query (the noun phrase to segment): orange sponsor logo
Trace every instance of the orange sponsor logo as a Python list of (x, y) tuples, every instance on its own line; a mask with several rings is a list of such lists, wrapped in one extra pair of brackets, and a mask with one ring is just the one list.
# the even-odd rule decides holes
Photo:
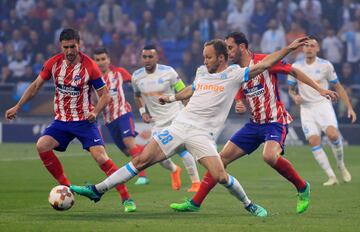
[(219, 85), (205, 84), (196, 84), (196, 89), (199, 90), (208, 90), (218, 92), (223, 92), (224, 90), (224, 86)]

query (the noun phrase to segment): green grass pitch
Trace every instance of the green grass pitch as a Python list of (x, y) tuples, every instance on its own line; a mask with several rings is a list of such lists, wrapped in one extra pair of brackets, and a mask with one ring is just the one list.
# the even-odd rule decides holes
[[(162, 231), (167, 232), (184, 231), (226, 231), (230, 232), (241, 231), (312, 231), (321, 232), (360, 231), (360, 146), (345, 147), (345, 160), (353, 178), (352, 183), (323, 188), (321, 184), (327, 179), (314, 160), (309, 147), (287, 147), (286, 157), (290, 160), (303, 177), (311, 183), (312, 191), (310, 206), (307, 212), (302, 215), (295, 214), (296, 200), (296, 192), (292, 186), (262, 161), (260, 149), (252, 155), (236, 161), (227, 170), (240, 181), (251, 199), (266, 208), (270, 215), (266, 218), (262, 219), (251, 216), (244, 210), (242, 205), (221, 186), (217, 186), (205, 201), (200, 212), (194, 213), (178, 213), (171, 210), (168, 205), (173, 202), (179, 202), (192, 195), (186, 191), (191, 184), (184, 168), (182, 174), (183, 188), (179, 191), (171, 191), (169, 173), (158, 165), (151, 167), (148, 171), (151, 183), (147, 186), (134, 186), (135, 178), (127, 184), (129, 190), (137, 204), (138, 211), (130, 214), (124, 213), (117, 192), (113, 190), (104, 196), (102, 200), (96, 204), (76, 195), (75, 204), (69, 211), (59, 212), (52, 209), (47, 200), (50, 189), (57, 184), (43, 166), (37, 155), (34, 144), (0, 144), (0, 231)], [(87, 152), (83, 151), (78, 144), (72, 144), (66, 153), (61, 153), (60, 159), (63, 163), (67, 175), (74, 184), (95, 183), (103, 179), (104, 175)], [(107, 148), (109, 154), (119, 166), (129, 160), (110, 144)], [(335, 164), (332, 153), (326, 148), (333, 168)], [(174, 161), (183, 167), (181, 160), (176, 155)], [(201, 177), (204, 172), (204, 168), (199, 168)], [(339, 171), (335, 169), (340, 181)]]

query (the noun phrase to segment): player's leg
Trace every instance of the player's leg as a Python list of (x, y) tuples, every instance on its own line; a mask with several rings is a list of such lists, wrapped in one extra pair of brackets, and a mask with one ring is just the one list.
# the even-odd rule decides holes
[[(143, 150), (143, 146), (137, 145), (134, 138), (135, 136), (135, 130), (133, 122), (133, 117), (131, 113), (126, 114), (121, 116), (114, 120), (110, 123), (106, 125), (111, 135), (111, 136), (117, 147), (127, 155), (129, 155), (133, 158), (140, 154)], [(141, 184), (145, 184), (150, 183), (146, 177), (145, 171), (143, 171), (138, 174), (139, 178), (138, 180)]]
[(66, 176), (62, 165), (60, 161), (56, 156), (53, 150), (65, 151), (69, 143), (74, 137), (70, 134), (66, 132), (66, 127), (64, 122), (53, 121), (50, 126), (46, 128), (42, 136), (37, 140), (36, 147), (39, 154), (40, 158), (47, 169), (58, 182), (59, 184), (69, 186), (71, 184), (69, 180)]
[[(130, 112), (120, 117), (121, 121), (120, 126), (121, 126), (122, 136), (122, 140), (127, 149), (128, 152), (133, 158), (139, 155), (143, 151), (144, 147), (138, 144), (136, 144), (135, 139), (136, 134), (135, 130), (134, 119), (132, 112)], [(135, 184), (147, 184), (150, 182), (149, 181), (144, 170), (138, 173), (139, 178)]]
[[(171, 171), (170, 172), (170, 174), (172, 189), (175, 190), (179, 190), (181, 187), (181, 172), (182, 172), (181, 168), (172, 161), (171, 158), (168, 158), (160, 162), (160, 165), (167, 170)], [(165, 129), (154, 126), (152, 129), (152, 133), (155, 138), (156, 138), (160, 135), (161, 137), (162, 131)]]
[(156, 141), (153, 138), (150, 143), (145, 146), (144, 151), (140, 155), (136, 157), (130, 162), (117, 170), (103, 181), (95, 185), (87, 186), (71, 186), (72, 191), (87, 197), (91, 200), (96, 202), (100, 200), (101, 196), (106, 192), (116, 186), (120, 184), (124, 184), (135, 176), (141, 171), (167, 158), (164, 153), (161, 149)]
[(200, 180), (197, 167), (196, 162), (194, 158), (186, 149), (182, 148), (177, 151), (182, 160), (187, 171), (189, 176), (192, 183), (191, 187), (188, 190), (188, 192), (197, 192), (200, 186)]
[(71, 186), (72, 191), (87, 197), (92, 200), (96, 202), (100, 200), (101, 196), (107, 191), (119, 184), (122, 184), (133, 178), (135, 176), (142, 170), (166, 159), (175, 149), (178, 146), (182, 143), (181, 137), (174, 133), (173, 134), (170, 127), (169, 130), (164, 130), (164, 132), (153, 138), (150, 143), (146, 145), (143, 151), (140, 155), (136, 157), (130, 162), (119, 169), (103, 181), (97, 185), (85, 186)]
[(336, 176), (330, 164), (327, 156), (321, 145), (321, 137), (318, 135), (310, 135), (308, 139), (309, 144), (312, 149), (312, 152), (315, 159), (319, 165), (324, 171), (328, 177), (327, 181), (322, 184), (325, 186), (330, 186), (334, 185), (338, 183)]
[[(216, 181), (211, 175), (209, 171), (207, 171), (204, 175), (204, 176), (201, 182), (199, 190), (196, 193), (193, 197), (192, 200), (195, 204), (200, 206), (205, 199), (209, 192), (214, 188), (217, 183)], [(247, 153), (230, 140), (225, 144), (224, 149), (220, 152), (220, 156), (223, 163), (225, 167), (233, 161), (241, 157)], [(231, 138), (234, 139), (234, 136)]]
[(325, 109), (320, 105), (316, 107), (307, 108), (305, 107), (301, 107), (301, 121), (302, 127), (305, 137), (309, 143), (312, 151), (313, 156), (319, 165), (324, 171), (328, 175), (328, 180), (322, 184), (325, 186), (330, 186), (338, 183), (336, 176), (329, 162), (327, 155), (321, 145), (321, 137), (322, 129), (321, 125), (327, 122), (327, 118), (326, 107)]
[(172, 161), (171, 158), (169, 158), (160, 162), (160, 165), (164, 168), (170, 171), (171, 183), (173, 191), (174, 190), (178, 190), (180, 189), (182, 184), (181, 181), (181, 172), (182, 172), (181, 168)]
[[(128, 152), (132, 158), (132, 159), (139, 155), (140, 155), (144, 148), (145, 147), (138, 144), (136, 144), (135, 139), (133, 136), (127, 136), (129, 137), (124, 137), (122, 141), (123, 141), (123, 143), (127, 149)], [(142, 171), (138, 173), (138, 178), (136, 182), (135, 181), (135, 185), (144, 185), (149, 184), (149, 180), (145, 171), (146, 170), (142, 170)]]
[(262, 126), (263, 133), (265, 137), (265, 143), (263, 151), (263, 157), (264, 161), (295, 186), (298, 192), (299, 197), (297, 207), (297, 212), (302, 213), (308, 208), (310, 193), (310, 185), (300, 176), (292, 165), (288, 160), (281, 156), (284, 151), (284, 144), (287, 132), (287, 126), (276, 123), (270, 123), (270, 124)]
[[(89, 147), (89, 150), (92, 156), (106, 176), (109, 176), (119, 169), (118, 168), (116, 164), (109, 158), (103, 146), (101, 145), (95, 145), (97, 146), (93, 146)], [(127, 188), (124, 184), (120, 184), (116, 186), (116, 190), (119, 192), (122, 203), (123, 204), (125, 208), (125, 212), (133, 212), (136, 210), (136, 206), (134, 201), (131, 198)]]
[(342, 175), (344, 182), (350, 182), (351, 180), (351, 175), (345, 166), (344, 161), (344, 156), (343, 145), (341, 137), (339, 132), (335, 126), (328, 126), (325, 131), (325, 132), (331, 143), (331, 147), (337, 163), (337, 165)]
[[(113, 173), (118, 169), (117, 165), (110, 159), (105, 150), (102, 138), (99, 130), (96, 123), (91, 123), (87, 121), (79, 122), (77, 127), (72, 131), (78, 139), (79, 139), (83, 146), (83, 148), (89, 151), (93, 158), (97, 163), (100, 168), (105, 174), (106, 176), (110, 176)], [(125, 212), (132, 212), (136, 210), (136, 206), (134, 202), (131, 198), (126, 186), (122, 184), (116, 186), (116, 188), (119, 193), (122, 203), (125, 208)]]
[[(220, 153), (220, 156), (225, 167), (232, 162), (237, 159), (245, 155), (245, 154), (249, 154), (256, 150), (262, 141), (257, 141), (257, 128), (254, 123), (249, 122), (242, 128), (235, 133), (225, 145), (223, 149)], [(209, 172), (206, 172), (201, 183), (200, 188), (196, 193), (192, 199), (193, 202), (198, 205), (201, 205), (207, 195), (211, 190), (217, 183), (213, 178)]]
[[(226, 172), (221, 160), (216, 150), (215, 144), (209, 139), (205, 136), (196, 136), (191, 139), (191, 141), (186, 141), (186, 146), (189, 150), (199, 161), (208, 171), (209, 175), (211, 176), (215, 183), (219, 183), (226, 187), (232, 195), (233, 195), (244, 204), (245, 208), (253, 215), (262, 217), (267, 215), (267, 211), (260, 206), (255, 204), (251, 203), (244, 190), (238, 181), (234, 177), (230, 175)], [(191, 200), (184, 203), (178, 204), (175, 203), (170, 205), (170, 207), (176, 210), (181, 211), (197, 211), (201, 207)]]

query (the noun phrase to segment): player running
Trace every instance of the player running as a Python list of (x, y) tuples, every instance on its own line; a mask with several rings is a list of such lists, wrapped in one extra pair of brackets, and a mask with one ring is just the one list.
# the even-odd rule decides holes
[[(351, 176), (344, 163), (344, 156), (342, 140), (338, 129), (338, 125), (335, 113), (331, 101), (321, 96), (315, 91), (289, 75), (288, 77), (289, 89), (289, 94), (297, 105), (300, 105), (300, 113), (302, 128), (306, 138), (311, 146), (313, 155), (315, 159), (328, 176), (328, 180), (322, 184), (325, 186), (331, 186), (339, 183), (335, 174), (331, 167), (327, 156), (321, 145), (321, 132), (324, 132), (330, 141), (332, 150), (343, 179), (345, 183), (351, 181)], [(305, 59), (295, 62), (293, 66), (301, 70), (308, 75), (324, 89), (329, 89), (329, 83), (331, 83), (348, 109), (348, 117), (352, 119), (353, 124), (356, 120), (356, 115), (346, 92), (340, 83), (334, 69), (333, 65), (328, 61), (316, 56), (320, 50), (318, 40), (314, 37), (310, 37), (309, 43), (303, 47)], [(298, 94), (296, 91), (296, 84), (298, 87)]]
[[(149, 123), (153, 122), (152, 132), (153, 136), (157, 135), (166, 127), (170, 126), (172, 121), (183, 108), (183, 104), (180, 101), (165, 105), (161, 105), (158, 100), (158, 97), (164, 94), (175, 94), (175, 92), (179, 92), (185, 88), (185, 85), (176, 72), (172, 67), (160, 64), (157, 64), (158, 60), (158, 53), (156, 47), (153, 45), (148, 45), (143, 48), (141, 55), (141, 59), (144, 66), (133, 73), (133, 80), (132, 82), (135, 95), (135, 102), (140, 112), (142, 119), (145, 123)], [(181, 157), (191, 179), (192, 185), (188, 191), (191, 192), (196, 192), (200, 185), (200, 181), (196, 163), (192, 155), (182, 147), (176, 151)], [(163, 167), (171, 171), (172, 183), (172, 188), (176, 190), (180, 189), (181, 185), (180, 173), (181, 169), (168, 158), (160, 163)], [(145, 105), (149, 112), (146, 112)]]
[[(103, 111), (103, 119), (108, 129), (113, 140), (118, 148), (125, 154), (129, 154), (134, 157), (141, 153), (143, 149), (143, 146), (136, 144), (135, 139), (134, 118), (132, 113), (130, 104), (126, 101), (122, 85), (126, 82), (131, 82), (131, 75), (123, 68), (115, 67), (111, 65), (111, 61), (107, 49), (103, 47), (100, 47), (94, 50), (94, 59), (103, 75), (103, 79), (110, 93), (110, 101)], [(138, 174), (139, 177), (135, 184), (143, 184), (142, 178), (147, 178), (144, 170)]]
[[(55, 119), (45, 130), (37, 142), (36, 147), (43, 164), (58, 182), (59, 184), (69, 186), (71, 185), (70, 181), (65, 174), (61, 163), (56, 156), (53, 150), (62, 152), (66, 150), (69, 143), (75, 138), (79, 139), (84, 149), (88, 150), (105, 174), (109, 176), (118, 169), (114, 162), (109, 158), (104, 148), (103, 141), (97, 126), (96, 120), (98, 113), (102, 111), (110, 100), (107, 88), (101, 77), (101, 74), (95, 62), (89, 57), (80, 51), (80, 37), (77, 31), (70, 29), (64, 29), (60, 35), (60, 45), (62, 49), (62, 53), (56, 55), (47, 60), (42, 70), (34, 82), (32, 82), (16, 105), (6, 111), (5, 118), (11, 120), (15, 118), (18, 110), (27, 102), (36, 95), (45, 82), (51, 78), (53, 78), (55, 89), (54, 105)], [(125, 185), (121, 184), (116, 186), (116, 188), (120, 194), (126, 212), (132, 212), (136, 210), (136, 206), (129, 194)], [(90, 100), (91, 88), (94, 88), (99, 96), (99, 100), (95, 107), (92, 105)]]
[[(235, 99), (240, 99), (244, 96), (249, 104), (251, 111), (251, 119), (246, 125), (234, 134), (226, 144), (220, 154), (225, 167), (235, 160), (247, 154), (250, 154), (258, 148), (260, 144), (265, 143), (263, 153), (263, 160), (289, 181), (294, 184), (298, 192), (297, 212), (302, 214), (307, 208), (309, 203), (310, 185), (298, 175), (291, 163), (281, 156), (284, 151), (284, 143), (287, 132), (287, 126), (292, 120), (279, 97), (276, 73), (291, 73), (299, 79), (311, 86), (320, 92), (322, 96), (330, 95), (334, 96), (333, 92), (321, 89), (317, 84), (298, 70), (283, 62), (279, 62), (267, 70), (260, 73), (254, 78), (242, 84), (238, 93)], [(265, 61), (267, 56), (263, 54), (253, 54), (248, 49), (248, 41), (243, 33), (233, 32), (226, 37), (226, 42), (229, 54), (229, 59), (234, 63), (244, 67), (248, 66), (252, 68)], [(204, 199), (211, 190), (217, 183), (216, 179), (212, 177), (211, 173), (207, 172), (204, 177), (199, 190), (192, 199), (179, 204), (174, 203), (169, 206), (178, 211), (198, 211)], [(244, 109), (242, 104), (238, 103), (236, 107), (238, 111)]]
[(227, 188), (231, 194), (235, 196), (244, 203), (245, 207), (251, 214), (262, 217), (267, 215), (266, 210), (250, 201), (239, 182), (232, 176), (226, 172), (215, 147), (214, 135), (225, 121), (231, 107), (233, 99), (241, 84), (256, 76), (272, 66), (289, 53), (302, 45), (306, 42), (307, 38), (302, 38), (296, 40), (286, 47), (268, 56), (261, 62), (251, 67), (242, 68), (236, 64), (227, 66), (228, 54), (225, 42), (221, 40), (213, 40), (205, 43), (203, 53), (205, 66), (201, 66), (197, 71), (195, 80), (192, 86), (188, 86), (182, 91), (174, 95), (159, 97), (160, 102), (167, 103), (188, 99), (190, 98), (189, 102), (185, 108), (179, 113), (170, 126), (165, 129), (151, 140), (142, 153), (133, 160), (100, 183), (96, 185), (80, 186), (71, 186), (72, 191), (85, 196), (94, 201), (99, 201), (104, 193), (120, 183), (124, 183), (134, 177), (139, 171), (165, 159), (169, 157), (178, 146), (184, 144), (190, 152), (209, 172), (216, 182), (218, 182)]

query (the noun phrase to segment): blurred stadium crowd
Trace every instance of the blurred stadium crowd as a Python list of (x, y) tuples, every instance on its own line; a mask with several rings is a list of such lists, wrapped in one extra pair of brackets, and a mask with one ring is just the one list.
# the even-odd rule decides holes
[[(356, 0), (195, 0), (78, 0), (0, 0), (0, 99), (1, 92), (12, 89), (15, 95), (19, 95), (40, 71), (45, 60), (60, 51), (58, 43), (59, 34), (64, 28), (71, 27), (80, 30), (82, 51), (91, 56), (95, 47), (104, 46), (109, 50), (113, 64), (124, 67), (131, 73), (140, 66), (139, 59), (140, 50), (145, 44), (154, 43), (160, 48), (161, 63), (174, 66), (187, 84), (191, 83), (197, 67), (202, 64), (202, 50), (203, 42), (213, 38), (223, 38), (230, 31), (242, 31), (249, 37), (251, 51), (269, 53), (282, 47), (298, 37), (311, 34), (321, 39), (321, 51), (320, 56), (332, 62), (342, 83), (349, 93), (355, 109), (359, 115), (360, 77), (360, 2)], [(341, 103), (336, 106), (339, 122), (346, 119), (346, 109)], [(289, 107), (290, 101), (286, 93), (286, 77), (279, 79), (284, 88), (282, 96)], [(301, 58), (302, 54), (299, 50), (287, 59), (291, 62)]]

